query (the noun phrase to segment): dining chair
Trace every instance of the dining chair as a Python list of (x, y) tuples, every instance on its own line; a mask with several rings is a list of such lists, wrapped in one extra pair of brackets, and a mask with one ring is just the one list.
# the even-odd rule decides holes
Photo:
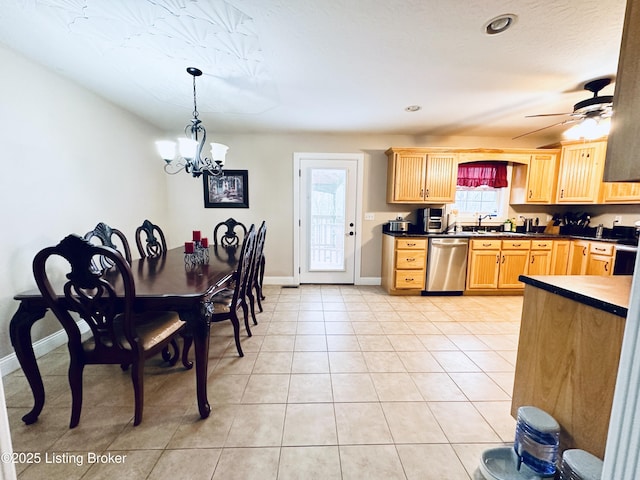
[[(58, 245), (46, 248), (37, 253), (33, 262), (33, 271), (36, 282), (46, 304), (59, 320), (67, 334), (70, 363), (68, 377), (72, 395), (72, 408), (70, 428), (76, 427), (79, 422), (82, 408), (83, 372), (85, 365), (102, 364), (130, 365), (135, 401), (134, 425), (139, 425), (142, 419), (144, 395), (144, 366), (145, 360), (161, 352), (176, 336), (185, 324), (175, 312), (156, 311), (136, 312), (134, 308), (136, 290), (129, 264), (119, 251), (107, 246), (96, 245), (77, 235), (72, 234), (63, 239)], [(64, 275), (65, 283), (55, 290), (49, 276), (48, 265), (58, 267)], [(89, 326), (91, 335), (89, 339), (82, 341), (77, 316)], [(106, 258), (111, 266), (107, 269), (95, 270), (95, 260), (97, 256)], [(185, 368), (190, 368), (192, 364), (184, 363)]]
[(262, 294), (262, 282), (264, 274), (265, 259), (264, 252), (264, 247), (267, 227), (264, 220), (257, 232), (256, 240), (246, 292), (249, 302), (250, 310), (254, 325), (258, 325), (255, 309), (256, 302), (261, 313), (263, 310), (261, 301), (265, 298)]
[[(165, 254), (167, 250), (167, 246), (164, 234), (159, 226), (146, 219), (141, 226), (137, 227), (135, 234), (136, 245), (138, 249), (139, 253), (142, 258), (150, 257), (154, 258)], [(143, 245), (143, 235), (145, 242)]]
[(212, 322), (217, 322), (230, 320), (233, 326), (234, 332), (234, 337), (238, 353), (241, 357), (244, 355), (240, 344), (238, 309), (242, 309), (243, 313), (245, 326), (248, 337), (252, 336), (248, 320), (249, 313), (246, 298), (246, 292), (248, 285), (252, 257), (255, 249), (256, 235), (255, 226), (252, 224), (242, 243), (241, 252), (236, 270), (234, 274), (234, 283), (233, 288), (226, 288), (219, 291), (210, 298), (206, 304), (209, 316)]
[[(238, 247), (247, 234), (247, 229), (244, 224), (237, 222), (234, 218), (230, 218), (225, 221), (217, 224), (214, 229), (213, 236), (213, 245), (215, 246), (220, 245), (224, 247)], [(239, 236), (239, 232), (242, 232), (242, 237)], [(221, 230), (224, 226), (227, 230)]]
[[(131, 265), (132, 258), (129, 244), (125, 235), (119, 230), (111, 227), (103, 222), (99, 222), (94, 229), (85, 234), (84, 239), (89, 240), (98, 239), (102, 245), (120, 251), (120, 248), (114, 242), (114, 238), (119, 243), (126, 261)], [(99, 261), (102, 268), (109, 268), (109, 264), (104, 264), (105, 259), (100, 257)]]

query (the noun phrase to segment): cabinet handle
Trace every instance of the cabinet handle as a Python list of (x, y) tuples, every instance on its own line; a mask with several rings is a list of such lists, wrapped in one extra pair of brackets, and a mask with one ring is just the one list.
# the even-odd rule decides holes
[(529, 263), (533, 264), (535, 259), (535, 256), (531, 256), (531, 262)]
[(594, 247), (594, 250), (605, 252), (606, 252), (606, 249), (604, 248)]
[(496, 264), (500, 263), (499, 262), (500, 256), (498, 253), (496, 256)]
[(422, 188), (420, 193), (420, 197), (423, 197), (423, 199), (425, 195), (424, 194), (424, 188)]
[(405, 278), (405, 281), (410, 282), (414, 281), (414, 278)]
[(417, 260), (414, 258), (407, 258), (406, 261), (408, 262), (412, 262)]
[(608, 261), (606, 262), (605, 263), (604, 268), (605, 272), (608, 272), (609, 271), (608, 267), (609, 263)]
[(483, 247), (487, 247), (491, 246), (491, 243), (483, 243), (482, 245)]
[(414, 243), (407, 243), (407, 246), (415, 246), (418, 244)]
[(585, 247), (583, 247), (583, 250), (582, 255), (585, 256), (586, 256), (587, 252), (587, 248)]
[(506, 259), (506, 256), (502, 256), (502, 264), (504, 264)]
[(548, 245), (546, 244), (538, 244), (539, 247), (545, 247)]
[(564, 189), (561, 189), (560, 198), (564, 198)]
[(512, 246), (515, 247), (519, 247), (523, 244), (518, 243), (518, 244), (513, 243)]
[(426, 189), (426, 197), (429, 197), (429, 189)]
[(529, 199), (533, 198), (532, 197), (532, 190), (530, 190), (529, 193)]

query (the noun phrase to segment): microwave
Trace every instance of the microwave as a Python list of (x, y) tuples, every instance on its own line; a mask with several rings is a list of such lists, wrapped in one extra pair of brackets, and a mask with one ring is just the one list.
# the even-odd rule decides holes
[(437, 208), (431, 207), (418, 209), (416, 214), (418, 227), (421, 232), (428, 233), (442, 233), (445, 227), (444, 223), (445, 213), (444, 208), (440, 207)]

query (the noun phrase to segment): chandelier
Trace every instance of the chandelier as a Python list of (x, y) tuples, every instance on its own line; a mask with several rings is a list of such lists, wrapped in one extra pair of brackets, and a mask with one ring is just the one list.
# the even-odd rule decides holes
[(202, 71), (194, 67), (189, 67), (185, 70), (193, 77), (193, 98), (194, 104), (193, 117), (190, 124), (185, 127), (185, 137), (177, 138), (177, 150), (175, 141), (161, 140), (156, 142), (157, 151), (165, 161), (164, 169), (166, 173), (173, 175), (183, 170), (195, 177), (198, 177), (205, 173), (215, 176), (222, 176), (228, 146), (217, 143), (211, 143), (211, 158), (203, 157), (202, 155), (206, 139), (206, 130), (198, 116), (196, 97), (196, 77), (202, 76)]

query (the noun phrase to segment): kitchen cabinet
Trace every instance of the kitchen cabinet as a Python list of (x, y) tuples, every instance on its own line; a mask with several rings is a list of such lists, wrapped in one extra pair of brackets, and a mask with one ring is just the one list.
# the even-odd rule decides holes
[(587, 270), (590, 246), (590, 242), (583, 240), (572, 240), (570, 244), (568, 265), (567, 270), (567, 275), (585, 275)]
[(623, 182), (619, 183), (605, 182), (602, 185), (602, 203), (615, 203), (619, 204), (624, 203), (640, 203), (640, 183), (635, 183)]
[(553, 240), (549, 273), (550, 275), (566, 275), (567, 271), (569, 258), (571, 241), (569, 240)]
[(548, 275), (550, 272), (552, 253), (552, 248), (553, 240), (539, 240), (537, 241), (532, 241), (531, 246), (529, 259), (528, 272), (529, 275)]
[(519, 276), (527, 273), (531, 242), (530, 240), (503, 240), (501, 247), (501, 255), (499, 276), (498, 285), (498, 289), (522, 289), (523, 285), (518, 279)]
[(615, 251), (614, 244), (602, 242), (591, 242), (589, 250), (589, 255), (586, 272), (587, 275), (599, 275), (608, 276), (612, 275), (615, 256)]
[(390, 149), (386, 152), (388, 157), (387, 192), (387, 203), (434, 204), (453, 203), (455, 199), (458, 159), (456, 153), (438, 152), (431, 152), (426, 149)]
[(473, 239), (470, 243), (469, 264), (467, 276), (467, 289), (471, 290), (520, 289), (524, 287), (518, 280), (519, 275), (526, 274), (531, 240), (503, 240), (495, 239), (479, 240)]
[(514, 164), (511, 186), (511, 193), (510, 204), (552, 204), (555, 200), (555, 194), (557, 178), (558, 156), (559, 150), (550, 150), (543, 153), (538, 153), (531, 155), (528, 164)]
[(572, 143), (563, 145), (559, 169), (556, 196), (556, 203), (560, 204), (567, 203), (573, 204), (588, 203), (595, 203), (599, 202), (600, 187), (602, 180), (606, 142), (602, 141)]
[(427, 239), (418, 237), (394, 237), (387, 235), (383, 235), (382, 275), (381, 282), (387, 292), (393, 294), (418, 294), (425, 288)]

